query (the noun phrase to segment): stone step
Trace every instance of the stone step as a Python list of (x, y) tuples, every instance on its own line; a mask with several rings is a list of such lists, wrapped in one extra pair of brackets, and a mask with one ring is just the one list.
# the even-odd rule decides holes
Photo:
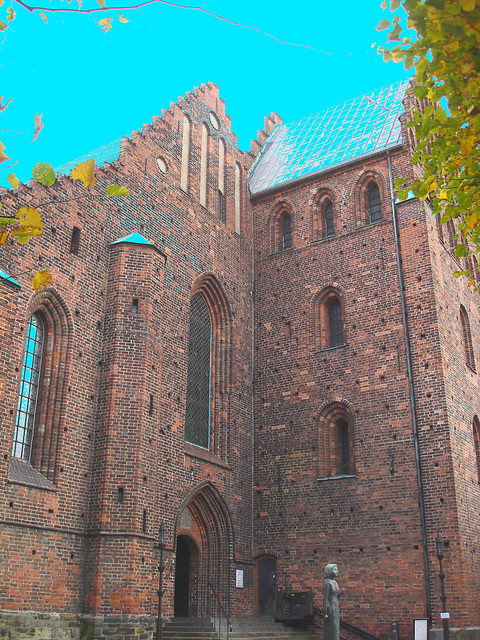
[[(280, 623), (276, 623), (273, 618), (240, 618), (236, 617), (231, 619), (232, 630), (228, 634), (229, 640), (310, 640), (314, 637), (310, 628), (298, 627), (288, 627)], [(225, 618), (214, 618), (210, 619), (200, 618), (175, 618), (165, 623), (162, 634), (164, 640), (218, 640), (219, 636), (223, 640), (227, 640), (227, 626)]]

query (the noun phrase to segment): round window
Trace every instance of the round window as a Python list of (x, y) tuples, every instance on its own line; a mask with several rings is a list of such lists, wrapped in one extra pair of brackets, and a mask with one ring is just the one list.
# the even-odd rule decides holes
[(168, 168), (167, 164), (163, 158), (162, 157), (158, 157), (160, 158), (157, 158), (157, 163), (159, 168), (162, 173), (168, 173)]
[(217, 130), (221, 129), (220, 128), (220, 123), (216, 115), (212, 112), (210, 112), (209, 117), (211, 123), (213, 127)]

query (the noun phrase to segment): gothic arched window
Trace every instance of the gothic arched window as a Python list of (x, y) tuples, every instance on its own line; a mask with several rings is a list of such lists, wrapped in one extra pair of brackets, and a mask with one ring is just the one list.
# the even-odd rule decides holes
[(326, 238), (335, 235), (333, 205), (331, 201), (327, 199), (325, 202), (324, 207), (325, 234)]
[(185, 441), (198, 446), (208, 449), (210, 444), (210, 402), (211, 368), (212, 322), (209, 308), (202, 293), (197, 293), (192, 298), (190, 306), (187, 385), (185, 429)]
[(327, 302), (328, 308), (329, 339), (329, 347), (331, 348), (343, 345), (343, 330), (342, 323), (341, 302), (336, 296)]
[(380, 193), (378, 185), (376, 183), (372, 183), (368, 188), (367, 196), (368, 204), (369, 223), (371, 224), (382, 220), (382, 215)]
[(473, 347), (470, 326), (468, 315), (466, 310), (461, 304), (460, 309), (460, 317), (461, 321), (465, 356), (466, 363), (469, 367), (475, 371), (475, 363)]
[(319, 470), (320, 478), (351, 476), (355, 476), (354, 437), (352, 416), (348, 408), (341, 402), (335, 402), (325, 407), (320, 413), (318, 426), (319, 448)]
[(473, 422), (473, 433), (475, 450), (476, 460), (477, 479), (480, 484), (480, 422), (477, 416), (475, 416)]
[(44, 338), (44, 326), (39, 314), (33, 314), (29, 320), (22, 368), (15, 426), (15, 431), (12, 456), (29, 461), (30, 457), (34, 433), (36, 408), (40, 379)]
[(282, 224), (282, 249), (284, 250), (292, 248), (292, 238), (291, 221), (291, 217), (288, 213), (284, 218)]

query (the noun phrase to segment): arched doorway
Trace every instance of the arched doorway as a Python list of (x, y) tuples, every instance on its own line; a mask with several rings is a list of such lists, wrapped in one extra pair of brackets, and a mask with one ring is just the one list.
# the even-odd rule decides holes
[(174, 606), (174, 617), (185, 617), (196, 614), (196, 590), (198, 579), (198, 550), (194, 542), (190, 537), (183, 535), (177, 536), (175, 571)]
[(220, 606), (229, 613), (232, 588), (231, 571), (233, 552), (233, 530), (228, 510), (218, 490), (209, 482), (204, 482), (188, 494), (179, 511), (176, 528), (177, 542), (175, 573), (175, 595), (174, 608), (175, 616), (214, 616)]

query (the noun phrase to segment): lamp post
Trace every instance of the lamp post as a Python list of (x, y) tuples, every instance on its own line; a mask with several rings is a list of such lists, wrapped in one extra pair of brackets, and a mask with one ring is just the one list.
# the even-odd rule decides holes
[(158, 601), (158, 611), (156, 633), (156, 640), (162, 640), (162, 609), (163, 587), (163, 574), (165, 567), (163, 560), (163, 556), (166, 545), (166, 528), (165, 521), (162, 520), (159, 530), (158, 546), (160, 550), (160, 558), (158, 570), (159, 570), (159, 578)]
[(442, 563), (444, 555), (444, 543), (439, 534), (437, 534), (436, 543), (436, 554), (439, 561), (440, 569), (439, 575), (441, 586), (441, 594), (440, 598), (442, 602), (442, 612), (441, 616), (443, 624), (443, 634), (444, 640), (449, 640), (449, 615), (446, 609), (446, 600), (447, 598), (445, 594), (444, 580), (445, 576), (443, 569)]

